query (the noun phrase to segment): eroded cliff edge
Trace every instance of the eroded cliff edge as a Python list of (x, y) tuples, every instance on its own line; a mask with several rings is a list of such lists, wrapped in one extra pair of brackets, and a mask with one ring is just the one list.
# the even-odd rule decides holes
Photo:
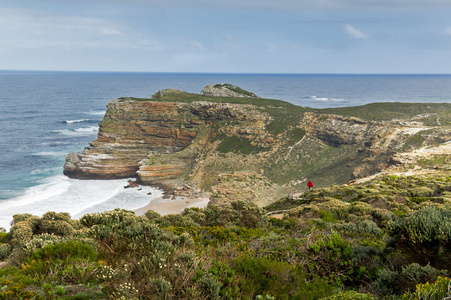
[(306, 181), (310, 178), (319, 186), (347, 183), (348, 181), (377, 173), (398, 162), (394, 158), (396, 153), (420, 147), (448, 142), (451, 138), (449, 132), (451, 104), (431, 104), (427, 107), (398, 104), (381, 104), (350, 108), (320, 110), (296, 106), (282, 101), (257, 98), (247, 98), (192, 94), (175, 90), (163, 90), (156, 93), (152, 99), (120, 98), (110, 102), (104, 118), (100, 124), (98, 138), (82, 151), (68, 155), (63, 173), (71, 178), (88, 179), (106, 179), (136, 177), (143, 183), (162, 187), (169, 191), (184, 189), (210, 191), (215, 202), (225, 202), (235, 199), (248, 199), (263, 205), (291, 192), (304, 190)]

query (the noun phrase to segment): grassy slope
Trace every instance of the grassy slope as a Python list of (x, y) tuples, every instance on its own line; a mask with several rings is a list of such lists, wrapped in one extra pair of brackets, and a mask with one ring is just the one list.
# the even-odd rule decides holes
[[(322, 109), (315, 109), (293, 105), (284, 101), (269, 99), (257, 98), (210, 97), (183, 92), (179, 93), (169, 93), (158, 99), (137, 99), (141, 101), (161, 101), (190, 103), (196, 101), (205, 101), (217, 103), (252, 104), (273, 117), (274, 121), (265, 127), (268, 132), (275, 135), (284, 134), (281, 142), (286, 144), (276, 153), (271, 155), (266, 163), (260, 159), (246, 159), (251, 165), (242, 164), (243, 156), (252, 156), (269, 150), (250, 145), (248, 141), (234, 136), (216, 135), (212, 141), (222, 140), (217, 149), (222, 154), (229, 153), (228, 161), (232, 160), (229, 156), (235, 156), (235, 161), (241, 161), (236, 165), (230, 166), (226, 163), (209, 163), (209, 168), (222, 166), (220, 171), (208, 170), (209, 176), (221, 171), (234, 171), (239, 166), (255, 171), (263, 167), (265, 171), (265, 175), (279, 185), (297, 181), (302, 182), (310, 178), (314, 179), (319, 186), (328, 186), (336, 183), (341, 184), (351, 180), (350, 173), (360, 162), (353, 159), (357, 154), (357, 147), (351, 146), (332, 147), (317, 140), (311, 140), (305, 141), (302, 147), (296, 147), (289, 153), (289, 147), (295, 144), (303, 138), (305, 132), (295, 127), (303, 117), (305, 112), (310, 112), (358, 117), (367, 120), (381, 121), (395, 119), (410, 120), (422, 113), (423, 117), (415, 119), (426, 123), (437, 125), (437, 119), (442, 125), (451, 124), (451, 104), (374, 103), (362, 106), (353, 107)], [(303, 189), (305, 185), (301, 183), (293, 189)], [(219, 128), (212, 126), (210, 134)], [(207, 188), (216, 181), (201, 186)]]
[[(150, 211), (145, 219), (124, 211), (85, 215), (81, 220), (69, 220), (67, 215), (50, 213), (42, 218), (21, 215), (15, 217), (16, 225), (10, 234), (0, 233), (0, 254), (10, 253), (14, 244), (13, 254), (10, 258), (13, 266), (0, 270), (0, 298), (73, 299), (100, 299), (123, 296), (130, 299), (258, 299), (256, 295), (266, 295), (281, 299), (320, 299), (343, 290), (354, 290), (370, 293), (384, 299), (416, 299), (413, 290), (423, 294), (431, 288), (437, 296), (429, 299), (440, 299), (451, 295), (434, 283), (438, 277), (451, 276), (451, 252), (448, 246), (451, 241), (451, 176), (447, 170), (430, 175), (414, 176), (385, 176), (357, 185), (336, 186), (307, 192), (302, 200), (284, 199), (266, 208), (270, 210), (289, 209), (283, 220), (265, 218), (263, 209), (238, 201), (232, 208), (210, 207), (206, 209), (192, 209), (181, 215), (160, 216)], [(450, 157), (445, 160), (431, 159), (428, 163), (445, 169)], [(355, 295), (351, 297), (338, 299), (362, 299), (375, 300), (369, 295)], [(33, 235), (23, 235), (28, 227)], [(27, 250), (21, 250), (22, 243), (27, 243)], [(448, 284), (450, 279), (438, 279), (444, 282)], [(416, 284), (431, 282), (424, 286)], [(444, 165), (435, 165), (442, 160)]]

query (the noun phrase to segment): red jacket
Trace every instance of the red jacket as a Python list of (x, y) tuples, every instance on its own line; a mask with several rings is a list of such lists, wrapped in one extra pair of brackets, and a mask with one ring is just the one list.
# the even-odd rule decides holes
[(312, 188), (313, 187), (313, 183), (310, 181), (308, 181), (308, 184), (307, 184), (309, 188)]

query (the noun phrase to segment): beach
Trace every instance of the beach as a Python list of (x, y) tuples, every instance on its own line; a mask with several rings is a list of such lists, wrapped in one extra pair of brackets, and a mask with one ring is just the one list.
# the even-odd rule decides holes
[(137, 215), (143, 216), (148, 210), (152, 210), (160, 214), (160, 215), (175, 214), (181, 213), (185, 208), (195, 207), (200, 208), (206, 208), (210, 200), (209, 198), (209, 194), (203, 194), (199, 196), (188, 197), (182, 196), (174, 196), (170, 199), (163, 199), (163, 197), (153, 200), (147, 205), (143, 207), (134, 210)]

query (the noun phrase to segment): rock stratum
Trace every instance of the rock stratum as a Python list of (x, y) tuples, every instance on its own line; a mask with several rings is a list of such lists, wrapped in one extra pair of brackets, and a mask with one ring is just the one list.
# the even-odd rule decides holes
[[(448, 143), (451, 139), (451, 104), (415, 104), (379, 103), (357, 107), (322, 110), (296, 106), (282, 101), (259, 98), (254, 94), (233, 86), (224, 84), (207, 86), (199, 95), (171, 89), (157, 91), (151, 99), (119, 98), (110, 102), (106, 113), (99, 127), (98, 138), (82, 151), (67, 155), (63, 173), (71, 178), (86, 179), (110, 179), (136, 177), (141, 183), (161, 187), (172, 194), (180, 190), (209, 191), (213, 202), (222, 203), (235, 199), (247, 199), (265, 205), (286, 194), (305, 190), (306, 181), (310, 179), (318, 186), (341, 184), (375, 174), (395, 165), (404, 164), (399, 159), (399, 154), (421, 148)], [(246, 97), (237, 96), (229, 91), (238, 92)]]

